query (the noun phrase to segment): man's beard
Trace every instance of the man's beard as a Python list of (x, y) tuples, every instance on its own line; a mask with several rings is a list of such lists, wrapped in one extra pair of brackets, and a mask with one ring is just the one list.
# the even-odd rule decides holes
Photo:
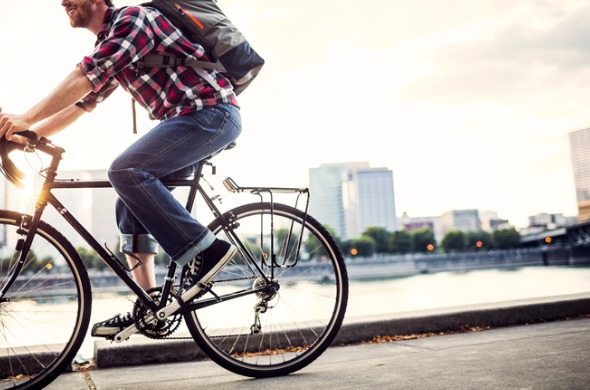
[(90, 1), (83, 1), (78, 4), (71, 18), (70, 19), (70, 23), (72, 27), (87, 27), (90, 22), (92, 16), (91, 3)]

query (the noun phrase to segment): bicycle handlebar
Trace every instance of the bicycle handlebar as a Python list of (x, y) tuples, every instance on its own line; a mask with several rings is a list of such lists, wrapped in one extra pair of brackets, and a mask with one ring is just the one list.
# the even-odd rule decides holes
[(24, 174), (19, 170), (10, 158), (8, 154), (14, 150), (19, 149), (24, 151), (29, 147), (34, 147), (39, 143), (40, 139), (37, 133), (29, 130), (22, 131), (17, 134), (28, 139), (27, 145), (10, 141), (3, 137), (0, 141), (0, 168), (5, 177), (12, 183), (20, 187), (22, 184), (21, 180), (24, 178)]

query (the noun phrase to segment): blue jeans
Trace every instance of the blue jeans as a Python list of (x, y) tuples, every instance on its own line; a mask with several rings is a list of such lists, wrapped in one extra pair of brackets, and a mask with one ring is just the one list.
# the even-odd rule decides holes
[(108, 172), (108, 177), (119, 197), (116, 206), (116, 217), (121, 236), (121, 250), (133, 253), (158, 253), (158, 242), (167, 254), (181, 267), (186, 264), (199, 253), (211, 245), (215, 238), (211, 232), (192, 217), (188, 211), (176, 200), (160, 179), (191, 172), (196, 163), (223, 149), (238, 137), (241, 131), (241, 121), (238, 107), (227, 104), (221, 104), (216, 106), (204, 108), (188, 115), (168, 119), (161, 122), (116, 158)]

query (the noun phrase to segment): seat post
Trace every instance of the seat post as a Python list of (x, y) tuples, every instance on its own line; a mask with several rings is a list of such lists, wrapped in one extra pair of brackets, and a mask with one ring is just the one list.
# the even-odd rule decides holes
[(206, 159), (198, 162), (196, 165), (194, 176), (187, 199), (186, 208), (189, 213), (192, 212), (192, 207), (193, 207), (200, 180), (202, 174), (202, 170), (204, 165), (207, 160)]

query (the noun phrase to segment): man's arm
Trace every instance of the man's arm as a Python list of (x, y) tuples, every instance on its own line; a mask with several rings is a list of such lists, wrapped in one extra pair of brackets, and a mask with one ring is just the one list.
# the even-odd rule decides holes
[(74, 122), (87, 111), (77, 105), (71, 105), (58, 113), (50, 117), (32, 129), (34, 131), (39, 135), (45, 137), (49, 137), (54, 134), (57, 133), (67, 127)]
[[(70, 123), (79, 117), (79, 115), (72, 119), (72, 115), (79, 113), (73, 109), (65, 111), (64, 109), (69, 108), (85, 96), (92, 91), (92, 84), (80, 69), (77, 66), (48, 96), (23, 115), (0, 114), (0, 138), (4, 136), (10, 140), (14, 133), (29, 129), (34, 124), (51, 117), (63, 111), (66, 116), (70, 118)], [(62, 115), (57, 115), (58, 119)], [(48, 133), (54, 133), (59, 130)]]

